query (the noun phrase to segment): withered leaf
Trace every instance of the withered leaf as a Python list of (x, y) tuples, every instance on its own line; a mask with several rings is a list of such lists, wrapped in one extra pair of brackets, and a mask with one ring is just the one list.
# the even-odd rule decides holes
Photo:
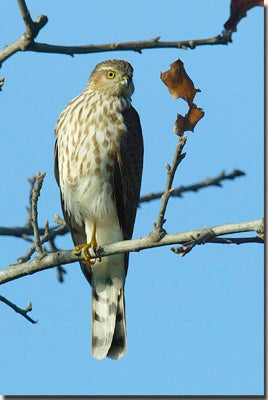
[(185, 131), (192, 131), (193, 133), (195, 125), (199, 122), (198, 121), (204, 116), (204, 111), (200, 108), (198, 108), (194, 103), (190, 108), (188, 113), (184, 116), (177, 114), (177, 119), (174, 124), (174, 132), (176, 135), (183, 136), (183, 135)]
[(163, 73), (161, 73), (160, 77), (163, 82), (168, 88), (171, 95), (174, 99), (182, 98), (187, 101), (189, 106), (193, 105), (193, 100), (197, 92), (200, 92), (200, 90), (195, 88), (193, 82), (187, 74), (184, 68), (184, 63), (179, 59), (171, 64), (170, 65), (170, 69)]
[(229, 18), (224, 25), (225, 29), (233, 31), (233, 32), (237, 30), (237, 25), (242, 18), (246, 16), (248, 10), (255, 6), (264, 6), (264, 0), (232, 0), (230, 6), (230, 16)]

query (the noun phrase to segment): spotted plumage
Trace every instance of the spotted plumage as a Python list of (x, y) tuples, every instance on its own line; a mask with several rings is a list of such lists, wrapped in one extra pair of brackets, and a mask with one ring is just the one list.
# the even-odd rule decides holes
[[(83, 92), (72, 100), (64, 109), (60, 115), (55, 128), (56, 143), (55, 148), (55, 176), (60, 188), (63, 213), (68, 224), (75, 245), (93, 244), (102, 245), (128, 239), (132, 237), (140, 190), (143, 159), (143, 143), (140, 123), (138, 114), (131, 104), (131, 96), (134, 90), (132, 78), (133, 70), (130, 64), (121, 60), (109, 60), (96, 65)], [(129, 254), (119, 254), (101, 258), (94, 264), (87, 261), (81, 262), (81, 267), (92, 288), (92, 355), (100, 360), (106, 356), (115, 359), (121, 358), (126, 352), (126, 332), (124, 286), (128, 265)]]

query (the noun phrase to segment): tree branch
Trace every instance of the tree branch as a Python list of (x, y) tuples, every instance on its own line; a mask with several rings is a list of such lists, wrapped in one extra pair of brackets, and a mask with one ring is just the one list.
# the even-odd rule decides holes
[(160, 41), (160, 36), (150, 39), (141, 40), (126, 42), (118, 42), (102, 44), (91, 44), (79, 46), (72, 46), (50, 45), (51, 44), (33, 42), (28, 48), (29, 51), (62, 54), (73, 56), (76, 54), (83, 54), (112, 51), (133, 51), (141, 53), (144, 49), (174, 48), (186, 50), (187, 48), (192, 49), (196, 48), (197, 46), (208, 45), (223, 45), (232, 42), (231, 36), (232, 32), (223, 29), (222, 33), (214, 37), (201, 39), (197, 39), (178, 41)]
[[(62, 265), (57, 265), (57, 278), (60, 283), (63, 283), (64, 281), (64, 274), (68, 273)], [(59, 250), (55, 244), (53, 239), (50, 239), (49, 242), (50, 247), (52, 252), (58, 252)]]
[(195, 246), (207, 243), (228, 244), (235, 244), (240, 245), (238, 244), (255, 243), (259, 243), (264, 244), (264, 231), (260, 230), (258, 236), (243, 238), (221, 238), (223, 237), (218, 238), (214, 237), (216, 236), (214, 229), (209, 228), (204, 230), (200, 235), (188, 242), (184, 244), (180, 247), (174, 247), (170, 249), (176, 254), (181, 254), (179, 255), (184, 256), (190, 252)]
[[(11, 236), (21, 238), (23, 238), (27, 236), (32, 236), (33, 234), (33, 228), (28, 226), (18, 227), (14, 226), (16, 227), (0, 227), (0, 236)], [(55, 238), (56, 236), (65, 235), (69, 230), (67, 224), (64, 224), (60, 226), (54, 226), (50, 228), (49, 228), (48, 232), (49, 238)], [(41, 236), (45, 234), (45, 227), (41, 227), (43, 228), (39, 228), (39, 233)], [(40, 243), (43, 243), (42, 239)]]
[(19, 51), (28, 51), (58, 54), (63, 54), (73, 56), (76, 54), (84, 54), (100, 52), (115, 51), (135, 51), (140, 53), (145, 49), (167, 48), (188, 49), (186, 48), (193, 49), (198, 46), (207, 45), (223, 45), (232, 42), (232, 31), (224, 29), (221, 34), (214, 37), (202, 39), (197, 39), (178, 41), (160, 41), (160, 36), (151, 39), (126, 42), (121, 42), (102, 44), (91, 44), (79, 46), (70, 46), (54, 45), (43, 43), (39, 43), (34, 40), (48, 21), (47, 15), (39, 15), (35, 21), (32, 20), (30, 13), (24, 0), (18, 0), (18, 4), (21, 12), (22, 18), (26, 26), (26, 30), (22, 36), (13, 43), (3, 48), (0, 52), (0, 65), (10, 57)]
[(18, 313), (28, 320), (29, 321), (34, 324), (38, 322), (39, 321), (34, 320), (30, 317), (29, 317), (27, 313), (31, 311), (32, 311), (32, 305), (30, 301), (28, 305), (25, 309), (22, 309), (4, 297), (0, 295), (0, 301), (4, 303), (14, 310), (14, 311)]
[[(238, 170), (234, 170), (229, 174), (227, 174), (223, 171), (217, 176), (213, 178), (208, 178), (200, 182), (191, 185), (176, 187), (170, 194), (171, 197), (182, 197), (182, 194), (186, 192), (191, 191), (197, 192), (198, 190), (206, 188), (212, 186), (222, 187), (222, 181), (227, 180), (233, 180), (238, 177), (247, 175), (242, 171)], [(161, 198), (165, 191), (160, 192), (152, 193), (140, 197), (139, 203), (149, 202), (150, 201)], [(1, 233), (1, 227), (0, 229), (0, 235)]]
[[(200, 235), (204, 235), (207, 231), (213, 232), (213, 237), (229, 234), (254, 231), (258, 233), (260, 238), (260, 243), (264, 243), (262, 237), (264, 229), (264, 223), (263, 219), (260, 219), (252, 221), (228, 224), (178, 233), (171, 234), (167, 234), (160, 240), (156, 242), (149, 236), (138, 239), (128, 240), (101, 246), (97, 256), (91, 248), (88, 252), (91, 259), (128, 252), (138, 252), (146, 249), (165, 246), (175, 244), (183, 244), (200, 239)], [(0, 285), (24, 276), (33, 274), (43, 270), (49, 269), (59, 265), (73, 263), (80, 260), (83, 260), (83, 256), (78, 256), (73, 254), (72, 250), (66, 250), (53, 253), (40, 253), (32, 260), (20, 263), (15, 263), (0, 271)]]
[[(59, 226), (47, 231), (47, 234), (45, 228), (41, 231), (45, 233), (44, 234), (42, 238), (41, 240), (40, 238), (40, 245), (52, 240), (59, 234), (64, 234), (70, 230), (68, 228), (66, 232), (66, 229), (67, 225), (62, 225), (64, 226)], [(18, 258), (17, 262), (20, 263), (24, 262), (29, 260), (36, 250), (36, 244), (34, 243), (26, 252), (24, 255)]]
[[(183, 193), (185, 193), (189, 191), (193, 191), (197, 192), (198, 190), (207, 188), (211, 186), (215, 186), (222, 187), (222, 181), (227, 180), (232, 180), (240, 176), (244, 176), (246, 174), (242, 171), (238, 170), (235, 170), (229, 174), (225, 174), (224, 171), (217, 176), (213, 178), (207, 178), (200, 182), (193, 184), (185, 186), (181, 186), (174, 189), (171, 193), (171, 197), (182, 197)], [(30, 183), (31, 187), (30, 194), (30, 206), (27, 207), (28, 213), (28, 217), (25, 226), (5, 227), (0, 227), (0, 236), (11, 236), (24, 239), (29, 240), (30, 236), (33, 236), (33, 229), (31, 224), (31, 193), (34, 186), (35, 177), (27, 179)], [(69, 232), (69, 229), (67, 224), (57, 216), (57, 221), (55, 220), (54, 222), (58, 222), (62, 225), (58, 226), (58, 225), (50, 227), (47, 231), (47, 237), (41, 240), (41, 244), (45, 243), (45, 241), (54, 240), (58, 236), (62, 236)], [(160, 191), (162, 192), (150, 193), (140, 197), (139, 204), (143, 203), (151, 201), (151, 200), (160, 199), (164, 192), (165, 191)], [(45, 234), (45, 227), (39, 227), (39, 235), (42, 236)], [(30, 256), (34, 253), (34, 245), (32, 249)]]
[[(31, 203), (31, 221), (33, 228), (34, 239), (35, 247), (37, 253), (42, 253), (42, 249), (38, 225), (38, 215), (37, 206), (38, 200), (43, 183), (45, 175), (45, 173), (42, 173), (38, 172), (36, 176), (35, 183), (35, 185), (32, 190)], [(45, 234), (47, 230), (46, 226), (45, 225)]]
[(18, 3), (23, 20), (27, 28), (28, 28), (30, 32), (33, 28), (34, 23), (32, 19), (29, 11), (25, 1), (23, 0), (18, 0)]
[(49, 19), (44, 15), (39, 15), (34, 22), (32, 19), (29, 11), (24, 0), (17, 0), (21, 12), (22, 18), (26, 26), (26, 30), (23, 35), (10, 45), (4, 47), (0, 52), (0, 68), (1, 64), (14, 54), (19, 51), (26, 51), (31, 44), (34, 43), (34, 40), (37, 36), (40, 30), (45, 26)]
[(167, 162), (166, 164), (167, 174), (167, 178), (165, 190), (161, 197), (161, 203), (159, 212), (157, 220), (154, 224), (154, 230), (150, 233), (150, 237), (155, 241), (159, 241), (167, 232), (163, 229), (163, 225), (165, 221), (164, 217), (169, 199), (173, 190), (172, 185), (176, 171), (178, 166), (185, 156), (185, 153), (181, 153), (187, 140), (187, 136), (183, 136), (179, 138), (179, 140), (175, 152), (171, 167)]

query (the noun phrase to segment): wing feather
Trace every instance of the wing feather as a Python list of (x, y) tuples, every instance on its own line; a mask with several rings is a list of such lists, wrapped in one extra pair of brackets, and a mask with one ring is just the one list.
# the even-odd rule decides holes
[[(124, 240), (131, 239), (133, 231), (137, 208), (139, 202), (143, 161), (143, 144), (142, 131), (139, 116), (136, 110), (132, 107), (131, 107), (123, 111), (124, 122), (127, 128), (126, 134), (121, 138), (120, 145), (120, 151), (114, 169), (114, 179), (113, 183), (114, 195), (120, 225), (122, 228)], [(128, 253), (125, 259), (125, 267), (127, 272), (128, 262)]]

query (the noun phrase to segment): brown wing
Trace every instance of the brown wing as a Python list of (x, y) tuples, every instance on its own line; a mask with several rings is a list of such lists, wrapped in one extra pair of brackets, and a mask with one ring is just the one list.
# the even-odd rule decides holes
[[(120, 146), (120, 153), (114, 169), (114, 194), (117, 210), (120, 225), (122, 228), (124, 239), (131, 239), (133, 231), (137, 208), (139, 202), (141, 182), (143, 162), (143, 144), (142, 131), (139, 116), (136, 110), (132, 106), (123, 112), (124, 122), (127, 128), (126, 135), (121, 139)], [(125, 264), (126, 272), (128, 265), (128, 253), (126, 256)]]

